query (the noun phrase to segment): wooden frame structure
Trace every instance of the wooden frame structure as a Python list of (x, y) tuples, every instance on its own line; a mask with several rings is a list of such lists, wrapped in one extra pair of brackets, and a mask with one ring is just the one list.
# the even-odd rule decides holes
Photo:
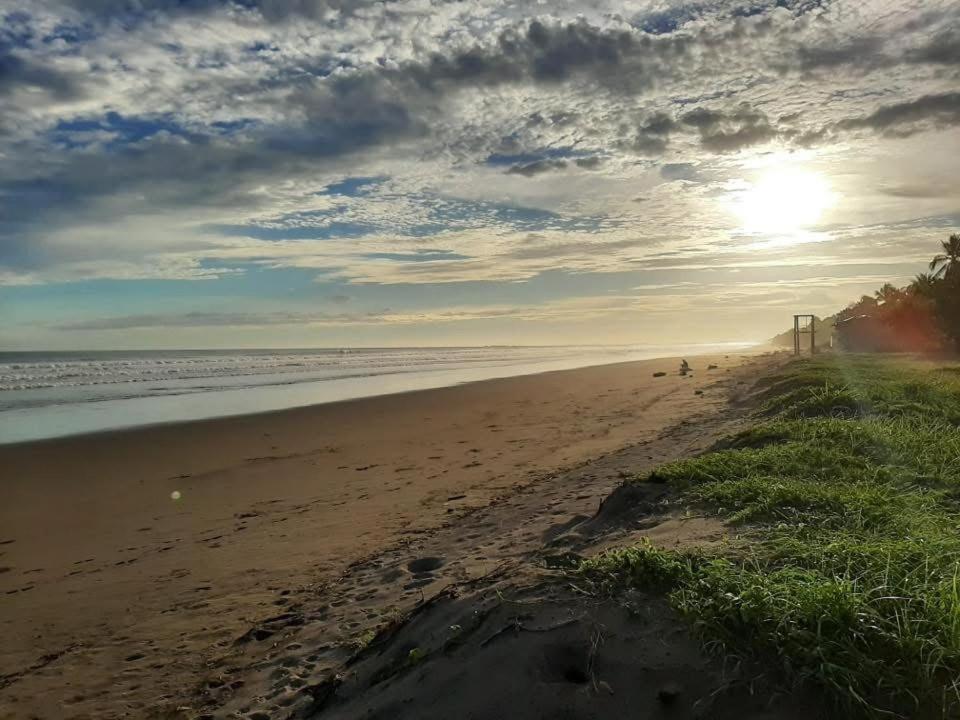
[(810, 351), (811, 355), (816, 353), (815, 324), (816, 319), (814, 315), (810, 314), (799, 314), (794, 316), (794, 355), (800, 355), (802, 350), (801, 335), (810, 334)]

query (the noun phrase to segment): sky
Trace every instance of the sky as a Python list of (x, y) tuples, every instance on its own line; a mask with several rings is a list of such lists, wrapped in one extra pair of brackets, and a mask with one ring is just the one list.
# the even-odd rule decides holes
[(793, 313), (829, 314), (886, 282), (907, 283), (960, 225), (960, 0), (146, 0), (0, 0), (0, 350), (714, 342), (763, 340), (792, 325)]

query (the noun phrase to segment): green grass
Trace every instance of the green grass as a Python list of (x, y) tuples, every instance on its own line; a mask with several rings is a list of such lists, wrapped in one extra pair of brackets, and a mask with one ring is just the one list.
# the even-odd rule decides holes
[(585, 563), (580, 572), (598, 586), (661, 589), (710, 646), (727, 653), (758, 659), (785, 681), (823, 691), (837, 717), (960, 718), (960, 375), (950, 369), (877, 357), (833, 356), (795, 362), (765, 383), (758, 396), (757, 424), (704, 455), (655, 470), (656, 479), (678, 488), (682, 502), (703, 507), (741, 525), (747, 542), (709, 553), (660, 550), (648, 544), (609, 553)]

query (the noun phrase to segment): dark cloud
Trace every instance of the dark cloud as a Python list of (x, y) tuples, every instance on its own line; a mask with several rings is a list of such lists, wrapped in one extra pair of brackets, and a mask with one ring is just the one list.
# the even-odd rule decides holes
[[(43, 262), (42, 245), (30, 237), (39, 234), (41, 215), (45, 231), (96, 216), (102, 198), (122, 198), (111, 205), (111, 218), (184, 206), (255, 207), (265, 199), (253, 191), (271, 177), (311, 177), (327, 163), (373, 148), (428, 137), (444, 118), (449, 98), (474, 88), (491, 88), (511, 84), (556, 86), (567, 81), (640, 106), (646, 90), (666, 84), (672, 73), (710, 65), (726, 46), (749, 50), (758, 36), (776, 31), (768, 16), (654, 36), (635, 29), (595, 27), (583, 19), (567, 23), (534, 21), (504, 30), (489, 42), (409, 61), (327, 74), (284, 67), (262, 79), (252, 74), (236, 98), (276, 97), (277, 116), (288, 120), (268, 128), (258, 126), (228, 139), (199, 133), (174, 137), (164, 132), (121, 148), (98, 154), (57, 148), (54, 162), (24, 171), (0, 168), (0, 264), (23, 266)], [(780, 138), (802, 145), (819, 144), (833, 132), (863, 128), (902, 134), (925, 125), (956, 124), (960, 113), (957, 94), (945, 94), (880, 108), (871, 115), (820, 128), (781, 128), (760, 110), (747, 105), (693, 109), (677, 118), (667, 111), (619, 120), (612, 146), (629, 153), (656, 158), (668, 151), (673, 134), (690, 133), (710, 152), (731, 152)], [(272, 21), (298, 15), (322, 17), (330, 10), (352, 13), (373, 2), (350, 0), (68, 0), (77, 11), (93, 16), (225, 11), (258, 14)], [(40, 94), (67, 101), (84, 95), (87, 81), (53, 67), (9, 53), (0, 57), (0, 98), (22, 88), (40, 89)], [(881, 53), (881, 41), (871, 37), (844, 44), (825, 43), (801, 50), (797, 68), (808, 70), (858, 66)], [(913, 62), (952, 63), (956, 60), (957, 35), (942, 33), (906, 56)], [(506, 172), (531, 177), (575, 165), (588, 171), (601, 166), (601, 156), (587, 158), (538, 160), (515, 165)], [(562, 125), (572, 138), (579, 128), (589, 133), (589, 111), (548, 114), (530, 116), (529, 124), (545, 134)], [(0, 133), (6, 111), (0, 108)]]
[(660, 112), (654, 114), (642, 121), (634, 133), (621, 143), (621, 147), (640, 155), (649, 156), (658, 156), (663, 154), (669, 145), (670, 135), (678, 126), (675, 120), (666, 113)]
[(322, 18), (332, 11), (348, 15), (352, 15), (366, 8), (379, 2), (388, 7), (393, 4), (393, 0), (243, 0), (242, 4), (249, 7), (255, 7), (264, 19), (271, 22), (283, 20), (292, 16), (298, 16)]
[[(62, 5), (75, 8), (89, 15), (96, 15), (109, 19), (121, 18), (128, 19), (148, 13), (180, 14), (207, 13), (218, 11), (245, 11), (256, 12), (267, 21), (274, 22), (297, 16), (305, 17), (322, 18), (331, 11), (352, 14), (363, 8), (375, 4), (376, 0), (61, 0)], [(385, 4), (392, 4), (389, 0)]]
[(695, 128), (699, 133), (701, 145), (708, 150), (719, 153), (732, 152), (775, 139), (778, 133), (763, 112), (755, 109), (747, 104), (742, 104), (728, 112), (702, 108), (698, 108), (683, 115), (680, 119), (683, 124)]
[(888, 65), (893, 61), (881, 53), (885, 42), (884, 38), (876, 36), (866, 36), (838, 43), (828, 43), (799, 47), (797, 54), (798, 66), (801, 71), (807, 72), (819, 70), (834, 70), (841, 67), (851, 67), (861, 69), (872, 69)]
[[(89, 201), (122, 191), (149, 190), (152, 201), (160, 205), (242, 202), (244, 184), (256, 174), (305, 172), (317, 160), (335, 159), (369, 148), (428, 135), (432, 119), (442, 115), (442, 104), (449, 95), (467, 88), (516, 82), (561, 82), (579, 72), (590, 72), (598, 82), (629, 74), (635, 87), (649, 84), (651, 73), (612, 71), (629, 57), (657, 54), (660, 45), (650, 46), (639, 41), (637, 32), (601, 30), (582, 21), (549, 25), (537, 21), (504, 31), (495, 43), (394, 67), (348, 72), (318, 80), (313, 75), (288, 81), (293, 85), (284, 99), (284, 113), (302, 123), (251, 132), (225, 143), (205, 136), (170, 138), (162, 134), (118, 153), (67, 155), (45, 179), (41, 194), (51, 223), (58, 212), (89, 206)], [(89, 12), (170, 10), (197, 11), (229, 4), (200, 0), (166, 4), (160, 0), (100, 1), (82, 6)], [(74, 86), (53, 72), (42, 72), (13, 59), (1, 67), (0, 84), (43, 83), (60, 93), (74, 93)], [(0, 198), (0, 214), (26, 221), (29, 217), (16, 198), (22, 190), (16, 180)], [(665, 130), (654, 123), (636, 143), (665, 147)], [(533, 175), (559, 166), (550, 164), (517, 169), (520, 174)], [(253, 87), (242, 94), (255, 94)]]
[(60, 5), (77, 9), (91, 15), (108, 16), (127, 15), (139, 13), (154, 12), (176, 13), (181, 12), (201, 11), (232, 6), (232, 0), (221, 1), (217, 0), (61, 0)]
[[(284, 100), (284, 113), (299, 124), (255, 129), (228, 140), (199, 135), (172, 138), (162, 133), (118, 152), (65, 155), (45, 179), (41, 191), (48, 229), (74, 212), (96, 212), (95, 200), (119, 193), (130, 194), (138, 190), (150, 196), (153, 207), (247, 205), (251, 195), (246, 190), (259, 176), (305, 174), (318, 161), (333, 160), (371, 148), (429, 135), (432, 121), (443, 115), (443, 104), (451, 94), (467, 89), (515, 82), (558, 83), (583, 73), (599, 83), (637, 92), (651, 83), (662, 54), (675, 59), (686, 53), (687, 41), (666, 39), (654, 42), (633, 31), (600, 29), (582, 21), (551, 25), (537, 21), (504, 31), (493, 44), (387, 67), (345, 72), (320, 79), (310, 76), (293, 80)], [(665, 151), (674, 122), (666, 113), (650, 116), (626, 143), (632, 152), (654, 156)], [(0, 198), (0, 212), (25, 231), (36, 214), (36, 204), (27, 211), (18, 198), (22, 191), (15, 179)], [(510, 171), (529, 177), (565, 167), (559, 160), (523, 165)], [(102, 12), (131, 7), (130, 3), (101, 2), (96, 7)], [(218, 3), (186, 2), (185, 9), (198, 11)], [(141, 11), (168, 7), (162, 2), (137, 3)], [(143, 212), (146, 207), (116, 207), (115, 214)], [(56, 76), (33, 75), (55, 85)], [(6, 74), (25, 72), (12, 64)], [(590, 170), (594, 161), (587, 160), (579, 165)]]
[[(544, 159), (531, 162), (514, 165), (507, 170), (507, 174), (518, 174), (527, 177), (532, 177), (542, 174), (566, 169), (569, 165), (568, 161), (563, 159)], [(603, 165), (604, 159), (598, 156), (576, 158), (572, 160), (573, 164), (580, 168), (588, 170), (597, 170)]]
[(599, 156), (591, 156), (593, 157), (576, 158), (574, 161), (577, 166), (583, 169), (590, 170), (597, 170), (604, 164), (605, 160)]
[(960, 65), (960, 31), (954, 29), (938, 33), (926, 45), (910, 50), (906, 54), (906, 59), (911, 62), (918, 63), (928, 63), (950, 65)]
[(723, 113), (705, 108), (698, 108), (685, 114), (681, 119), (684, 124), (689, 125), (703, 131), (716, 127), (725, 118), (725, 114)]
[[(167, 186), (179, 182), (183, 202), (212, 201), (232, 178), (234, 197), (247, 176), (260, 172), (295, 173), (317, 160), (337, 158), (369, 148), (428, 135), (433, 120), (443, 115), (443, 104), (449, 95), (466, 89), (520, 82), (555, 84), (581, 75), (598, 84), (633, 94), (650, 86), (662, 68), (685, 57), (696, 40), (690, 37), (652, 38), (638, 31), (601, 29), (581, 20), (564, 24), (535, 21), (503, 31), (494, 43), (398, 65), (345, 72), (319, 79), (312, 75), (288, 78), (289, 89), (283, 100), (284, 115), (304, 122), (249, 132), (227, 144), (203, 136), (175, 139), (158, 137), (127, 152), (92, 157), (67, 156), (47, 179), (49, 209), (55, 213), (61, 204), (78, 205), (85, 199), (148, 186), (156, 198), (174, 200), (179, 190)], [(75, 5), (90, 13), (206, 10), (217, 7), (255, 7), (265, 12), (280, 12), (282, 3), (199, 0), (166, 3), (159, 0), (78, 0)], [(620, 144), (637, 154), (656, 155), (664, 153), (676, 121), (663, 113), (651, 116)], [(60, 93), (75, 93), (75, 86), (55, 73), (28, 68), (12, 59), (3, 68), (1, 83), (26, 82), (42, 83)], [(340, 6), (326, 1), (286, 3), (287, 10), (311, 11)], [(560, 167), (557, 163), (519, 167), (514, 172), (529, 176)], [(704, 142), (719, 147), (724, 145), (724, 135), (718, 134)], [(7, 209), (10, 193), (0, 199), (0, 212)], [(256, 96), (256, 86), (237, 93), (244, 96)], [(704, 34), (705, 41), (714, 44), (722, 40)], [(740, 133), (758, 132), (753, 125)], [(274, 78), (264, 80), (271, 90)], [(740, 142), (736, 135), (725, 144)], [(589, 168), (593, 160), (579, 166)]]
[(517, 165), (513, 166), (507, 170), (507, 174), (518, 174), (527, 177), (533, 177), (545, 173), (567, 168), (567, 161), (560, 159), (545, 159), (525, 164)]
[[(42, 260), (31, 237), (42, 232), (36, 217), (44, 215), (43, 233), (65, 224), (74, 224), (99, 213), (98, 201), (113, 196), (126, 196), (124, 203), (112, 205), (111, 218), (188, 206), (254, 208), (267, 201), (254, 190), (267, 176), (304, 176), (315, 170), (318, 161), (331, 161), (372, 147), (427, 133), (426, 119), (412, 113), (396, 88), (375, 75), (360, 74), (301, 89), (288, 97), (288, 110), (301, 114), (301, 125), (265, 128), (232, 138), (198, 134), (181, 136), (159, 131), (145, 140), (98, 153), (65, 151), (40, 179), (22, 179), (24, 170), (12, 167), (0, 168), (0, 267), (27, 267)], [(148, 126), (150, 118), (137, 119)], [(141, 200), (131, 196), (140, 192)]]
[(947, 197), (955, 192), (953, 187), (932, 184), (926, 185), (919, 184), (917, 185), (902, 185), (880, 188), (881, 193), (888, 196), (913, 199), (918, 198), (922, 199), (933, 198)]
[(438, 94), (469, 86), (497, 86), (510, 83), (550, 84), (582, 79), (601, 87), (626, 94), (640, 93), (653, 87), (687, 62), (703, 63), (726, 47), (741, 45), (770, 32), (772, 26), (768, 19), (742, 21), (722, 26), (712, 25), (682, 34), (652, 35), (633, 28), (604, 28), (592, 25), (585, 19), (563, 22), (535, 20), (503, 30), (494, 42), (446, 54), (434, 53), (426, 60), (408, 62), (386, 72), (393, 82), (414, 84), (419, 89)]
[(691, 163), (667, 163), (660, 167), (660, 176), (667, 180), (692, 180), (697, 176), (696, 166)]
[[(647, 70), (638, 63), (642, 57), (652, 61), (664, 53), (674, 53), (686, 43), (678, 40), (664, 40), (657, 43), (648, 42), (640, 33), (624, 30), (606, 30), (593, 26), (582, 20), (565, 24), (548, 24), (535, 20), (524, 27), (506, 29), (493, 46), (478, 46), (448, 55), (434, 54), (426, 62), (412, 62), (401, 67), (396, 74), (407, 77), (423, 89), (439, 91), (449, 84), (497, 85), (522, 81), (545, 83), (560, 83), (581, 74), (588, 74), (590, 79), (603, 85), (629, 83), (635, 90), (651, 86), (654, 80), (653, 67)], [(635, 71), (628, 73), (622, 71), (628, 65)]]
[(0, 96), (9, 95), (20, 89), (43, 90), (56, 100), (69, 100), (83, 97), (82, 79), (74, 74), (63, 72), (54, 68), (23, 59), (16, 55), (0, 53)]
[(882, 106), (867, 116), (845, 120), (837, 124), (837, 129), (844, 130), (869, 129), (889, 135), (904, 136), (916, 133), (931, 126), (940, 127), (960, 125), (960, 92), (926, 95), (910, 101)]

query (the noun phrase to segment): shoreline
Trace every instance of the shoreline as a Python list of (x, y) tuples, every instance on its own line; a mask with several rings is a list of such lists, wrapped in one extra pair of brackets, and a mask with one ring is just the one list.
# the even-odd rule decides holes
[[(170, 424), (0, 446), (6, 501), (0, 508), (0, 590), (4, 598), (0, 621), (6, 640), (0, 660), (0, 696), (0, 710), (46, 718), (142, 716), (146, 708), (175, 700), (197, 681), (211, 660), (231, 651), (253, 622), (282, 612), (292, 592), (331, 583), (357, 561), (409, 543), (575, 465), (655, 439), (666, 427), (723, 412), (736, 385), (770, 364), (765, 355), (729, 353), (696, 358), (693, 376), (677, 375), (678, 358), (637, 361), (497, 379), (257, 414)], [(464, 573), (485, 572), (514, 546), (501, 540), (497, 547), (477, 548), (478, 558)], [(535, 494), (530, 497), (529, 518), (564, 520), (563, 512)], [(375, 583), (364, 590), (377, 613), (388, 603)], [(566, 489), (583, 505), (597, 502), (595, 492), (579, 486)], [(420, 597), (420, 587), (397, 588), (399, 604)], [(385, 588), (404, 582), (402, 566), (398, 581), (386, 573), (378, 582)], [(501, 521), (494, 520), (483, 532), (498, 535)], [(695, 438), (707, 433), (696, 423), (690, 429)], [(352, 608), (359, 599), (332, 600)]]
[[(537, 370), (436, 384), (429, 383), (422, 386), (347, 397), (303, 404), (284, 406), (261, 411), (231, 413), (191, 418), (163, 420), (41, 437), (7, 441), (0, 435), (0, 448), (47, 443), (70, 439), (92, 438), (103, 435), (113, 435), (168, 426), (195, 425), (239, 418), (259, 416), (265, 418), (281, 413), (392, 396), (405, 395), (522, 377), (531, 377), (601, 367), (613, 367), (641, 362), (674, 360), (678, 362), (681, 356), (677, 355), (605, 362), (569, 367)], [(307, 380), (248, 387), (224, 388), (212, 392), (240, 393), (281, 388), (292, 388), (342, 381), (338, 378), (326, 380)], [(763, 344), (748, 346), (738, 346), (723, 350), (706, 351), (701, 354), (688, 353), (685, 357), (725, 356), (754, 355), (767, 349)], [(169, 398), (202, 397), (203, 393), (196, 394), (184, 393), (179, 395), (120, 398), (116, 400), (94, 401), (90, 403), (107, 402), (149, 401)], [(376, 375), (359, 375), (341, 379), (353, 382), (382, 378), (403, 377), (404, 373), (385, 373)], [(61, 408), (65, 405), (51, 405), (27, 410)], [(441, 372), (460, 372), (459, 368), (452, 368)], [(406, 376), (421, 374), (417, 370)], [(441, 379), (431, 373), (431, 378)], [(17, 409), (6, 412), (21, 412)], [(525, 366), (519, 365), (512, 369)]]

